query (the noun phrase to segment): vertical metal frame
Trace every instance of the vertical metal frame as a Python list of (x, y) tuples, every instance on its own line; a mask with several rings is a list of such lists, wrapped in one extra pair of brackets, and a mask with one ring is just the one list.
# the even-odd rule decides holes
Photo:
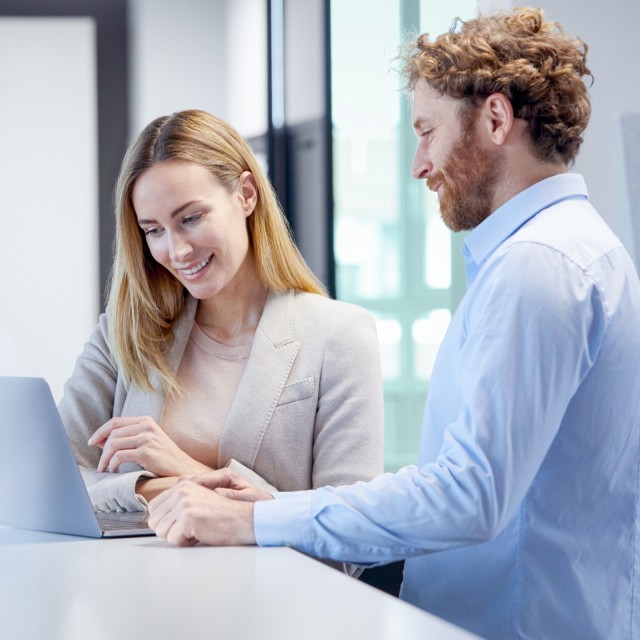
[(285, 73), (284, 46), (284, 23), (285, 0), (268, 0), (267, 4), (268, 46), (268, 124), (267, 137), (268, 147), (267, 151), (269, 176), (282, 207), (295, 235), (294, 221), (288, 207), (288, 179), (285, 113), (284, 107), (285, 97), (284, 77)]
[[(330, 76), (330, 0), (316, 0), (321, 6), (323, 18), (315, 27), (321, 30), (322, 81), (324, 85), (320, 120), (292, 124), (284, 107), (292, 92), (303, 90), (310, 78), (301, 78), (287, 84), (286, 80), (290, 62), (297, 53), (286, 49), (287, 29), (297, 28), (287, 21), (287, 7), (297, 0), (268, 0), (268, 153), (269, 175), (302, 254), (316, 273), (324, 282), (331, 294), (335, 296), (335, 266), (333, 246), (333, 181)], [(317, 227), (320, 221), (323, 230), (319, 237), (306, 231), (308, 227)], [(314, 193), (316, 197), (304, 204), (302, 194)], [(322, 216), (319, 222), (314, 216)]]
[(334, 247), (334, 235), (335, 231), (334, 222), (335, 203), (333, 174), (334, 170), (333, 157), (332, 97), (332, 84), (331, 71), (332, 67), (331, 46), (331, 0), (324, 0), (324, 25), (325, 81), (325, 125), (324, 134), (326, 142), (325, 174), (326, 178), (325, 185), (327, 197), (327, 228), (326, 253), (328, 281), (327, 285), (332, 296), (336, 295), (336, 271)]

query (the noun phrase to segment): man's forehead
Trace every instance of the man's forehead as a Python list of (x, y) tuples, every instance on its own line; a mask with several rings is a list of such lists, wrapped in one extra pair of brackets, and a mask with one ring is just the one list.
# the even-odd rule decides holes
[(425, 79), (419, 79), (413, 89), (413, 97), (412, 115), (414, 128), (421, 127), (432, 124), (441, 118), (446, 113), (456, 112), (461, 100), (453, 98), (445, 94), (442, 94), (428, 84)]

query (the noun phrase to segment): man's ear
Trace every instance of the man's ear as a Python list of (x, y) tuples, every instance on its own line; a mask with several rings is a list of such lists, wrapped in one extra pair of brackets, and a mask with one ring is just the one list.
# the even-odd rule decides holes
[(504, 144), (513, 128), (514, 122), (514, 116), (513, 107), (508, 97), (501, 93), (494, 93), (487, 97), (482, 104), (480, 114), (484, 132), (494, 144), (501, 146)]
[(257, 203), (258, 195), (258, 190), (256, 180), (252, 173), (248, 171), (244, 171), (238, 178), (238, 191), (245, 214), (247, 218), (253, 211)]

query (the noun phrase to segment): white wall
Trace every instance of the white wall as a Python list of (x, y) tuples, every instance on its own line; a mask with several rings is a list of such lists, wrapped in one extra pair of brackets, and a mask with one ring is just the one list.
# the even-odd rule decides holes
[(71, 372), (76, 358), (96, 321), (99, 303), (97, 231), (97, 127), (94, 24), (90, 18), (1, 18), (0, 23), (0, 236), (0, 375), (33, 375), (47, 378), (57, 400), (61, 395), (62, 385)]
[[(583, 0), (545, 0), (533, 6), (544, 8), (548, 19), (560, 21), (566, 31), (582, 38), (589, 45), (588, 64), (596, 80), (590, 90), (592, 102), (592, 117), (585, 135), (585, 140), (574, 169), (585, 176), (592, 203), (619, 235), (632, 254), (640, 254), (640, 247), (635, 249), (631, 229), (623, 162), (619, 114), (640, 112), (640, 84), (637, 80), (640, 74), (640, 56), (637, 26), (640, 22), (640, 2), (636, 0), (609, 0), (605, 2), (587, 2)], [(479, 6), (486, 10), (498, 6), (519, 6), (523, 3), (495, 0), (480, 0)]]
[[(287, 125), (294, 125), (322, 118), (325, 114), (325, 107), (324, 93), (325, 89), (324, 62), (320, 56), (324, 49), (320, 31), (316, 26), (324, 20), (322, 3), (316, 0), (296, 0), (286, 4), (285, 23), (285, 47), (296, 52), (295, 56), (285, 55), (287, 62), (285, 75), (286, 97), (285, 109)], [(301, 78), (305, 79), (303, 84)]]
[(224, 114), (226, 71), (221, 55), (226, 43), (225, 21), (226, 17), (226, 0), (134, 0), (129, 4), (130, 32), (130, 118), (132, 135), (136, 134), (155, 117), (190, 108), (200, 108), (220, 115)]
[(266, 0), (227, 0), (226, 17), (226, 31), (228, 37), (224, 51), (220, 52), (220, 59), (224, 62), (226, 70), (225, 117), (245, 138), (264, 134), (268, 127), (268, 83), (267, 4)]
[(191, 107), (206, 110), (228, 121), (246, 137), (265, 133), (267, 123), (267, 65), (266, 0), (130, 0), (131, 131), (134, 136), (155, 117)]
[(584, 146), (576, 164), (576, 170), (585, 175), (592, 202), (621, 237), (630, 250), (634, 252), (633, 240), (629, 233), (630, 225), (627, 217), (626, 198), (620, 199), (626, 189), (622, 168), (622, 151), (620, 143), (620, 113), (640, 111), (640, 85), (637, 81), (640, 63), (637, 26), (640, 22), (640, 2), (636, 0), (609, 0), (605, 2), (591, 2), (579, 3), (574, 0), (547, 0), (544, 5), (549, 17), (560, 22), (570, 31), (581, 37), (589, 46), (588, 62), (595, 79), (591, 92), (593, 113), (585, 138)]

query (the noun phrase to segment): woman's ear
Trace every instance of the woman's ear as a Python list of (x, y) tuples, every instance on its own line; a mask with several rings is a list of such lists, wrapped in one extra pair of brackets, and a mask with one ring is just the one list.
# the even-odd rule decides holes
[(248, 171), (244, 171), (239, 177), (238, 182), (238, 193), (245, 213), (245, 217), (248, 217), (254, 210), (256, 206), (258, 197), (258, 189), (256, 181), (252, 173)]

